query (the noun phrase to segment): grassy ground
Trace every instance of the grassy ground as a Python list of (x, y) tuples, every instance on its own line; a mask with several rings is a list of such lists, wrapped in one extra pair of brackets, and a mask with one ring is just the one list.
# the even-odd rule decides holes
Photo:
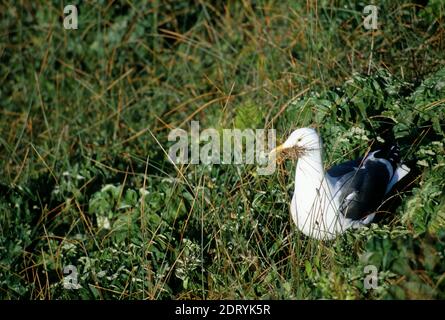
[[(352, 5), (345, 1), (256, 1), (232, 1), (213, 4), (198, 0), (189, 2), (83, 1), (79, 6), (79, 30), (63, 29), (63, 3), (36, 1), (3, 1), (0, 6), (0, 296), (5, 299), (66, 299), (265, 298), (282, 299), (445, 298), (445, 181), (445, 73), (444, 4), (439, 0), (430, 0), (426, 6), (408, 1), (378, 1), (378, 31), (363, 28), (363, 4)], [(281, 142), (292, 129), (306, 125), (317, 126), (325, 141), (327, 166), (354, 157), (392, 134), (400, 145), (403, 158), (413, 169), (409, 185), (393, 194), (388, 207), (380, 212), (382, 222), (355, 233), (350, 232), (332, 242), (323, 243), (305, 238), (294, 227), (289, 212), (293, 162), (284, 163), (273, 176), (258, 176), (254, 165), (187, 165), (176, 170), (167, 160), (168, 134), (172, 128), (188, 129), (191, 120), (199, 120), (202, 128), (276, 128)], [(79, 290), (68, 290), (63, 287), (64, 266), (77, 266)], [(378, 271), (378, 288), (368, 291), (364, 287), (366, 265), (374, 265)]]

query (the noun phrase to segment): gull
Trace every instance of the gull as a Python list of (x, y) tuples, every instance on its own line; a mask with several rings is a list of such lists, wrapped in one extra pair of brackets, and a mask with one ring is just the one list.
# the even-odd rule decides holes
[(348, 228), (357, 228), (370, 224), (374, 219), (378, 208), (397, 182), (409, 173), (410, 169), (405, 165), (400, 163), (399, 151), (396, 145), (372, 151), (360, 158), (342, 163), (331, 168), (325, 172), (323, 164), (323, 150), (322, 141), (316, 130), (312, 128), (301, 128), (292, 132), (284, 143), (271, 151), (270, 156), (276, 157), (280, 153), (293, 153), (299, 159), (296, 166), (294, 191), (290, 207), (291, 216), (298, 229), (307, 236), (320, 240), (330, 240), (345, 232)]

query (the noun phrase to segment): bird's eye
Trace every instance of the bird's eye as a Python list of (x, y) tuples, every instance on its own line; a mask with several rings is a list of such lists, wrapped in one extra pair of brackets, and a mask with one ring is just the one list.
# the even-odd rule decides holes
[(300, 142), (302, 139), (303, 138), (300, 138), (296, 141)]

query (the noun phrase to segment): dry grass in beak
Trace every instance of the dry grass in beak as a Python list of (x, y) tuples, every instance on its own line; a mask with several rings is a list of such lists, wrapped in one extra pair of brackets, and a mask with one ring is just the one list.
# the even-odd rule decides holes
[(278, 153), (276, 157), (278, 165), (289, 159), (294, 160), (295, 160), (302, 155), (303, 155), (306, 150), (305, 148), (299, 147), (293, 147), (291, 148), (281, 149)]

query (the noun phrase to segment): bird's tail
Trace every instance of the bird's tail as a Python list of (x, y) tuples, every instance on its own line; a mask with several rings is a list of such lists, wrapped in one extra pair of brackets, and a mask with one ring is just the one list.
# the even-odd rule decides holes
[(374, 155), (377, 158), (381, 158), (385, 159), (390, 162), (394, 172), (387, 186), (385, 193), (386, 195), (392, 189), (397, 182), (398, 182), (410, 172), (410, 168), (407, 166), (401, 163), (400, 150), (397, 144), (391, 144), (383, 147)]
[(391, 164), (394, 170), (396, 170), (400, 163), (401, 158), (400, 157), (400, 150), (397, 144), (390, 144), (392, 145), (387, 145), (383, 147), (373, 155), (377, 158), (382, 158), (388, 160)]

